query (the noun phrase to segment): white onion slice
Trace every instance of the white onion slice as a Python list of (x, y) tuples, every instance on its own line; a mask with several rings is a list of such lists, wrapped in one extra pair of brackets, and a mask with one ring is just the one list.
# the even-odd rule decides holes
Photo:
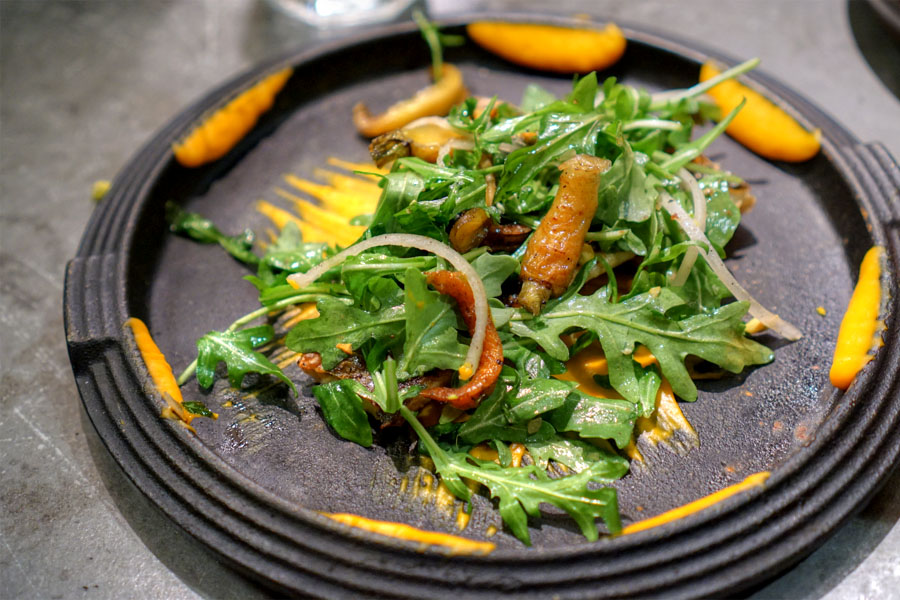
[(746, 301), (750, 303), (749, 313), (772, 330), (788, 340), (794, 341), (802, 338), (802, 332), (793, 325), (768, 310), (757, 301), (739, 284), (718, 255), (704, 234), (679, 203), (664, 190), (660, 190), (660, 198), (663, 206), (666, 210), (679, 224), (683, 230), (692, 240), (705, 244), (710, 250), (709, 252), (698, 249), (699, 253), (735, 298), (741, 301)]
[(322, 262), (305, 273), (295, 273), (287, 278), (288, 283), (296, 289), (301, 289), (309, 285), (330, 269), (340, 264), (349, 257), (357, 255), (370, 248), (382, 246), (397, 246), (414, 248), (435, 254), (446, 260), (455, 268), (463, 274), (469, 284), (474, 298), (475, 324), (471, 342), (464, 363), (459, 370), (461, 378), (468, 379), (479, 365), (482, 354), (487, 325), (490, 314), (485, 289), (482, 281), (475, 270), (465, 258), (447, 245), (428, 237), (411, 234), (384, 234), (361, 241)]
[(475, 146), (474, 140), (460, 139), (451, 139), (441, 145), (435, 163), (440, 166), (444, 165), (444, 159), (453, 149), (466, 150), (472, 150)]
[(433, 116), (424, 116), (426, 117), (421, 117), (405, 125), (400, 129), (404, 130), (413, 129), (420, 126), (429, 125), (433, 125), (445, 129), (453, 131), (457, 131), (448, 121), (445, 117)]
[[(707, 211), (706, 199), (695, 178), (687, 169), (681, 168), (678, 173), (683, 187), (691, 193), (694, 210), (694, 214), (693, 219), (701, 231), (705, 231)], [(671, 284), (675, 286), (682, 286), (686, 282), (699, 254), (698, 248), (692, 247), (686, 251), (678, 270), (671, 279)]]

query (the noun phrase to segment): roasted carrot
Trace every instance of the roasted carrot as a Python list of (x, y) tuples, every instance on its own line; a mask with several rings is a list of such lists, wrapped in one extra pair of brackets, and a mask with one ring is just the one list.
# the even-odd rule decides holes
[[(503, 347), (492, 320), (488, 319), (483, 351), (477, 368), (468, 383), (458, 388), (438, 387), (427, 389), (421, 392), (420, 396), (441, 402), (449, 403), (458, 409), (465, 410), (476, 406), (481, 396), (489, 391), (496, 381), (501, 371), (503, 362)], [(461, 273), (454, 271), (434, 271), (426, 274), (426, 279), (438, 292), (451, 296), (456, 300), (463, 319), (471, 333), (474, 329), (476, 323), (474, 305), (474, 296), (468, 283)]]
[(411, 98), (398, 102), (379, 115), (372, 115), (367, 107), (361, 102), (355, 105), (352, 112), (353, 121), (358, 131), (363, 135), (370, 138), (399, 129), (421, 117), (446, 114), (453, 105), (465, 99), (467, 93), (465, 89), (461, 72), (453, 65), (444, 63), (440, 79), (433, 84), (419, 91)]
[(520, 277), (523, 283), (518, 299), (519, 304), (536, 315), (551, 296), (558, 296), (566, 290), (573, 280), (587, 231), (598, 206), (598, 190), (601, 175), (611, 166), (608, 160), (587, 155), (577, 155), (560, 165), (561, 174), (558, 192), (551, 206), (529, 242), (523, 259)]

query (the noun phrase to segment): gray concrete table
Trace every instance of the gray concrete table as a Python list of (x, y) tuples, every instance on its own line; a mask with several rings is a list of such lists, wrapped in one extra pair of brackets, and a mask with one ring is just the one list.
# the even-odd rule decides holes
[[(337, 34), (317, 32), (273, 15), (261, 1), (239, 0), (49, 2), (4, 0), (0, 2), (0, 329), (0, 450), (0, 598), (133, 598), (260, 597), (263, 592), (237, 576), (205, 569), (191, 558), (204, 552), (176, 535), (173, 527), (149, 511), (120, 511), (119, 506), (140, 506), (144, 499), (125, 482), (103, 484), (103, 453), (94, 451), (80, 419), (79, 401), (65, 350), (61, 307), (64, 264), (73, 256), (93, 206), (89, 198), (92, 181), (110, 178), (156, 129), (209, 88), (266, 57), (301, 43), (313, 43)], [(691, 38), (736, 57), (760, 56), (763, 70), (804, 93), (864, 141), (882, 141), (900, 158), (900, 102), (895, 95), (900, 87), (900, 51), (875, 20), (866, 3), (837, 0), (706, 0), (623, 2), (553, 2), (561, 14), (586, 12)], [(900, 598), (900, 475), (896, 475), (879, 495), (816, 553), (756, 594), (761, 598)], [(500, 6), (546, 12), (548, 2), (441, 0), (429, 4), (433, 14)]]

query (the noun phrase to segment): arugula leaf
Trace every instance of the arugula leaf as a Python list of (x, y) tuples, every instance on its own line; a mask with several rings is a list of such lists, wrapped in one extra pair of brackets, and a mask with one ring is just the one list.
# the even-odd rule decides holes
[(209, 220), (196, 213), (189, 213), (173, 202), (169, 201), (165, 206), (166, 218), (170, 225), (170, 231), (185, 235), (201, 243), (217, 243), (221, 246), (231, 255), (242, 262), (253, 265), (259, 264), (260, 259), (251, 251), (255, 237), (249, 229), (235, 236), (228, 236), (224, 234)]
[(564, 373), (567, 367), (562, 361), (552, 358), (544, 352), (538, 349), (533, 341), (514, 337), (505, 333), (500, 335), (504, 350), (504, 358), (514, 364), (521, 380), (534, 379), (547, 379), (552, 375)]
[(541, 503), (552, 504), (568, 513), (579, 526), (586, 538), (592, 541), (599, 538), (595, 520), (598, 516), (603, 519), (611, 533), (617, 533), (621, 530), (615, 489), (610, 487), (592, 489), (587, 486), (592, 482), (610, 482), (623, 476), (628, 467), (620, 462), (598, 462), (577, 474), (557, 479), (550, 479), (546, 472), (535, 465), (524, 467), (503, 467), (492, 462), (480, 461), (470, 455), (442, 450), (410, 410), (401, 406), (401, 413), (415, 430), (428, 453), (431, 457), (442, 480), (457, 497), (467, 501), (471, 494), (462, 481), (462, 477), (478, 482), (487, 487), (492, 497), (499, 500), (499, 512), (505, 523), (520, 540), (530, 545), (527, 516), (539, 517)]
[(578, 473), (590, 468), (596, 462), (611, 462), (620, 469), (624, 467), (627, 473), (628, 463), (627, 459), (603, 450), (586, 442), (561, 438), (556, 439), (538, 442), (531, 442), (526, 444), (527, 450), (537, 465), (546, 470), (551, 459), (566, 466), (574, 472)]
[(211, 418), (215, 418), (215, 413), (208, 409), (203, 402), (195, 401), (184, 401), (181, 406), (189, 413), (200, 416)]
[(316, 352), (320, 354), (323, 368), (327, 370), (332, 368), (347, 356), (336, 344), (350, 344), (354, 350), (372, 338), (387, 341), (399, 341), (404, 328), (405, 318), (403, 305), (387, 306), (371, 313), (353, 306), (348, 306), (336, 298), (324, 297), (317, 302), (317, 308), (320, 314), (318, 318), (301, 321), (291, 329), (286, 338), (286, 346), (297, 353)]
[[(373, 373), (373, 399), (385, 413), (392, 414), (398, 411), (403, 399), (399, 392), (398, 383), (396, 373), (396, 362), (391, 356), (384, 361), (384, 368), (382, 371)], [(361, 383), (357, 385), (363, 387)]]
[(362, 404), (362, 400), (348, 380), (339, 380), (318, 385), (313, 387), (312, 391), (319, 404), (326, 421), (337, 434), (343, 438), (369, 448), (373, 442), (372, 430)]
[(548, 421), (559, 431), (575, 431), (583, 438), (594, 438), (613, 439), (619, 448), (624, 448), (631, 439), (636, 419), (638, 415), (633, 403), (626, 400), (598, 398), (576, 390), (564, 400), (563, 405), (547, 416)]
[(371, 224), (364, 234), (365, 239), (386, 233), (400, 232), (395, 224), (394, 215), (407, 206), (416, 199), (425, 187), (425, 180), (417, 174), (407, 171), (395, 171), (384, 176), (382, 182), (384, 189), (375, 212), (372, 216)]
[(519, 386), (514, 397), (508, 397), (507, 402), (509, 406), (507, 416), (511, 423), (518, 423), (530, 420), (542, 414), (562, 406), (577, 384), (573, 382), (551, 379), (524, 380)]
[(530, 113), (538, 110), (556, 101), (556, 98), (554, 94), (534, 83), (529, 83), (524, 92), (520, 105), (521, 110), (525, 113)]
[(648, 178), (636, 155), (629, 144), (623, 141), (621, 154), (613, 163), (610, 169), (604, 174), (598, 196), (599, 202), (597, 215), (605, 224), (612, 225), (620, 219), (631, 222), (644, 222), (653, 214), (658, 193), (654, 187), (652, 179)]
[(278, 238), (268, 246), (261, 262), (268, 267), (291, 273), (298, 272), (305, 272), (322, 261), (329, 254), (329, 245), (324, 243), (304, 243), (298, 226), (293, 222), (288, 222), (282, 229)]
[(510, 424), (510, 420), (507, 415), (507, 385), (504, 381), (515, 380), (515, 375), (506, 367), (506, 373), (496, 385), (491, 395), (484, 399), (469, 419), (460, 428), (458, 432), (459, 438), (468, 444), (476, 444), (486, 440), (496, 439), (508, 442), (524, 442), (530, 440), (537, 440), (546, 439), (554, 435), (555, 431), (549, 423), (541, 421), (537, 430), (530, 432), (527, 423), (518, 423)]
[(567, 96), (566, 101), (585, 112), (590, 112), (594, 110), (594, 105), (598, 90), (598, 85), (596, 72), (590, 72), (590, 73), (578, 79), (573, 87), (573, 91)]
[(667, 316), (667, 311), (684, 303), (680, 296), (664, 287), (656, 293), (649, 292), (632, 297), (617, 304), (608, 303), (603, 289), (590, 296), (574, 296), (529, 321), (512, 321), (509, 326), (514, 334), (534, 339), (553, 357), (564, 361), (568, 356), (568, 349), (558, 336), (573, 328), (590, 330), (597, 335), (608, 361), (610, 381), (617, 391), (631, 402), (640, 403), (642, 394), (632, 363), (631, 353), (637, 343), (645, 345), (658, 360), (662, 373), (670, 382), (676, 394), (685, 400), (694, 401), (698, 393), (684, 365), (684, 358), (691, 353), (734, 373), (739, 372), (748, 365), (765, 364), (773, 359), (773, 351), (743, 335), (744, 325), (740, 319), (748, 309), (747, 302), (734, 302), (709, 313), (696, 315), (676, 322)]
[(649, 365), (643, 368), (638, 362), (633, 362), (632, 365), (635, 372), (635, 376), (638, 381), (639, 398), (638, 407), (638, 416), (649, 417), (656, 407), (657, 395), (662, 381), (655, 365)]
[(446, 296), (429, 289), (424, 275), (418, 270), (411, 268), (404, 274), (405, 294), (405, 340), (401, 357), (398, 364), (398, 376), (402, 379), (408, 379), (434, 368), (447, 369), (458, 369), (464, 361), (467, 347), (457, 341), (456, 314)]
[(507, 197), (515, 197), (545, 168), (565, 153), (571, 151), (592, 153), (602, 124), (597, 117), (578, 115), (555, 114), (548, 116), (536, 144), (515, 150), (508, 156), (503, 173), (496, 192), (496, 198), (500, 201), (505, 201)]
[(433, 268), (437, 265), (436, 257), (429, 256), (401, 258), (382, 253), (364, 253), (357, 256), (350, 257), (341, 265), (341, 277), (355, 303), (366, 310), (376, 310), (384, 306), (399, 304), (403, 301), (403, 293), (392, 276), (399, 276), (409, 268), (424, 270)]
[(707, 214), (705, 234), (721, 257), (725, 257), (724, 247), (732, 237), (737, 228), (741, 218), (741, 213), (728, 192), (723, 190), (716, 190), (713, 194), (707, 197)]
[(230, 384), (239, 389), (245, 375), (250, 372), (273, 375), (289, 385), (296, 395), (297, 391), (293, 382), (274, 364), (262, 354), (253, 349), (271, 341), (274, 336), (274, 330), (269, 324), (236, 331), (210, 332), (196, 341), (198, 352), (196, 375), (201, 386), (205, 388), (212, 386), (215, 376), (215, 369), (219, 362), (225, 362)]
[(611, 469), (605, 463), (597, 463), (577, 474), (552, 480), (544, 470), (536, 466), (505, 468), (492, 462), (479, 461), (468, 455), (453, 456), (453, 468), (460, 475), (485, 485), (490, 491), (492, 497), (499, 500), (498, 509), (505, 523), (520, 540), (530, 546), (530, 537), (527, 526), (527, 516), (539, 517), (541, 503), (551, 504), (565, 511), (579, 526), (583, 535), (591, 542), (599, 538), (595, 520), (598, 516), (603, 519), (611, 533), (618, 533), (621, 529), (618, 512), (616, 489), (609, 487), (590, 489), (588, 483), (603, 479), (619, 478), (624, 472)]
[(481, 278), (484, 285), (487, 297), (492, 298), (500, 295), (502, 291), (501, 287), (503, 282), (519, 269), (519, 261), (509, 255), (484, 253), (477, 257), (471, 264)]

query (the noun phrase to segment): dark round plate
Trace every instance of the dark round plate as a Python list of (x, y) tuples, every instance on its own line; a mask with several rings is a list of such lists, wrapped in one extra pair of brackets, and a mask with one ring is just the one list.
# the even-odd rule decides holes
[[(731, 244), (729, 266), (759, 299), (805, 331), (803, 340), (787, 345), (768, 339), (777, 349), (774, 364), (701, 386), (700, 400), (682, 407), (699, 434), (702, 446), (684, 455), (647, 447), (647, 465), (618, 483), (624, 522), (659, 514), (761, 471), (773, 472), (767, 483), (679, 521), (639, 533), (587, 543), (565, 517), (552, 513), (531, 525), (534, 546), (528, 549), (505, 531), (488, 498), (476, 497), (473, 516), (462, 536), (495, 541), (498, 550), (486, 557), (447, 557), (439, 551), (341, 526), (315, 511), (347, 512), (458, 534), (453, 513), (414, 493), (428, 483), (409, 457), (409, 438), (389, 432), (370, 450), (337, 439), (322, 422), (305, 384), (298, 399), (279, 389), (250, 397), (219, 382), (210, 394), (185, 385), (186, 399), (201, 399), (222, 415), (217, 421), (196, 420), (197, 435), (160, 416), (161, 400), (149, 390), (147, 371), (122, 323), (131, 315), (145, 320), (177, 372), (195, 357), (194, 339), (212, 329), (219, 329), (256, 306), (255, 290), (239, 278), (247, 272), (215, 247), (198, 245), (167, 233), (162, 206), (170, 199), (213, 218), (222, 230), (263, 229), (266, 223), (252, 206), (257, 198), (275, 199), (272, 189), (287, 172), (309, 177), (331, 155), (359, 161), (368, 156), (348, 117), (353, 103), (364, 98), (376, 111), (424, 86), (428, 55), (415, 28), (404, 25), (274, 60), (230, 81), (174, 119), (130, 161), (91, 220), (78, 253), (67, 269), (65, 312), (69, 353), (86, 412), (108, 450), (136, 485), (174, 522), (243, 571), (278, 590), (310, 596), (447, 597), (623, 597), (665, 593), (674, 597), (732, 594), (771, 577), (806, 555), (869, 497), (887, 477), (900, 451), (899, 346), (894, 303), (885, 315), (885, 344), (846, 394), (831, 388), (827, 374), (838, 327), (864, 253), (874, 243), (887, 247), (886, 293), (898, 297), (898, 167), (880, 145), (864, 145), (810, 103), (761, 74), (747, 79), (810, 128), (822, 128), (824, 149), (814, 160), (798, 165), (767, 162), (725, 137), (715, 143), (709, 155), (751, 182), (759, 200)], [(203, 113), (271, 69), (294, 65), (294, 76), (256, 128), (221, 161), (188, 171), (175, 163), (168, 147)], [(605, 73), (652, 90), (689, 86), (696, 81), (699, 64), (711, 56), (731, 65), (734, 61), (634, 28), (623, 28), (630, 41), (624, 59)], [(447, 59), (460, 66), (472, 93), (516, 100), (533, 80), (561, 95), (570, 89), (571, 79), (516, 68), (470, 44), (447, 50)], [(450, 32), (462, 32), (462, 20), (448, 24)]]

